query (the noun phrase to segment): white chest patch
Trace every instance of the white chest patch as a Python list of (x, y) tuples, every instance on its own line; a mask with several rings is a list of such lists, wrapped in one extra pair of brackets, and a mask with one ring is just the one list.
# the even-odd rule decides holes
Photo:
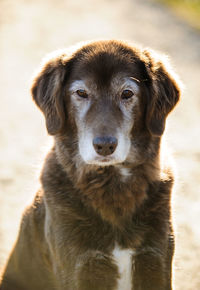
[(122, 179), (123, 182), (127, 182), (125, 181), (131, 176), (131, 172), (130, 172), (129, 168), (122, 167), (121, 169), (120, 167), (120, 172)]
[(115, 262), (118, 267), (118, 270), (120, 277), (118, 280), (118, 284), (116, 290), (133, 290), (132, 285), (132, 273), (133, 261), (134, 263), (133, 257), (135, 252), (133, 250), (127, 249), (121, 249), (117, 246), (116, 246), (113, 251), (113, 257)]

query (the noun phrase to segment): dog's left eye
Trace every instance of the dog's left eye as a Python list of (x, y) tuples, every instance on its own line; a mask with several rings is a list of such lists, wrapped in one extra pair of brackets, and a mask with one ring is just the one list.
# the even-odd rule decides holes
[(130, 90), (127, 89), (123, 91), (121, 95), (121, 98), (127, 100), (125, 99), (129, 99), (135, 94)]
[(82, 98), (86, 98), (84, 99), (88, 98), (88, 95), (86, 91), (82, 89), (80, 89), (76, 91), (77, 95)]

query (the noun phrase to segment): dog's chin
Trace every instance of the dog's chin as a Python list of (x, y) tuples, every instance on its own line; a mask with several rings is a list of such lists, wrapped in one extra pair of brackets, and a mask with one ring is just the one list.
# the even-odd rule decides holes
[(112, 157), (97, 157), (97, 158), (90, 160), (84, 160), (85, 163), (89, 165), (93, 165), (95, 166), (102, 167), (118, 165), (124, 162), (124, 160), (120, 160)]

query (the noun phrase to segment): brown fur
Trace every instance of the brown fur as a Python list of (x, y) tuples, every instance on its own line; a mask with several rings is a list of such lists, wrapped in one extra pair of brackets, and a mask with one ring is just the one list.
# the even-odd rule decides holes
[[(174, 78), (161, 61), (152, 52), (139, 49), (118, 41), (103, 41), (88, 44), (71, 53), (63, 52), (50, 58), (44, 65), (33, 81), (32, 92), (34, 100), (44, 114), (48, 132), (55, 137), (55, 144), (45, 161), (41, 176), (41, 188), (37, 194), (34, 203), (26, 210), (22, 222), (18, 240), (11, 254), (3, 276), (1, 290), (41, 290), (45, 289), (80, 290), (115, 290), (119, 276), (118, 269), (111, 254), (116, 243), (123, 249), (129, 248), (136, 250), (135, 262), (133, 270), (133, 290), (171, 290), (171, 265), (173, 253), (173, 233), (171, 223), (170, 198), (173, 179), (171, 171), (160, 165), (160, 140), (164, 130), (166, 117), (178, 101), (180, 93), (179, 88)], [(107, 97), (113, 94), (108, 88), (114, 76), (123, 73), (138, 80), (140, 88), (139, 103), (133, 110), (134, 125), (130, 131), (131, 141), (130, 153), (123, 163), (103, 167), (84, 163), (78, 151), (78, 130), (80, 125), (75, 117), (76, 113), (70, 97), (69, 86), (75, 79), (87, 79), (91, 87), (95, 85), (103, 98), (88, 112), (85, 122), (95, 129), (102, 131), (115, 130), (116, 126), (120, 126), (122, 117), (114, 94), (111, 100)], [(130, 174), (124, 181), (119, 173), (121, 168), (127, 168)], [(125, 105), (130, 112), (128, 101)]]

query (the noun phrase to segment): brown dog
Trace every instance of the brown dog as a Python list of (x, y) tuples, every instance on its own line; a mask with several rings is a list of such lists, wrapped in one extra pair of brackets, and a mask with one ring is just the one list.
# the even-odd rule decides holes
[(43, 66), (33, 82), (32, 91), (33, 98), (44, 114), (48, 133), (54, 136), (55, 144), (45, 161), (41, 176), (41, 188), (38, 192), (32, 205), (26, 210), (22, 222), (18, 240), (10, 257), (2, 279), (1, 290), (161, 290), (171, 290), (171, 270), (174, 242), (170, 216), (170, 198), (173, 179), (170, 169), (160, 164), (160, 142), (165, 126), (166, 117), (178, 101), (180, 93), (177, 83), (158, 56), (147, 50), (142, 50), (117, 41), (102, 41), (90, 43), (70, 53), (64, 51), (50, 58)]

